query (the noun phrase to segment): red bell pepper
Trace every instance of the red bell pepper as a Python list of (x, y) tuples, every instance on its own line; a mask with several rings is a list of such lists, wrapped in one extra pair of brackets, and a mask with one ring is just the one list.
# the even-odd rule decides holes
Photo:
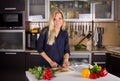
[(107, 75), (108, 74), (108, 70), (107, 72), (106, 68), (102, 68), (102, 69), (99, 74), (103, 77)]
[(91, 73), (89, 77), (91, 79), (96, 79), (100, 77), (100, 75), (96, 73)]

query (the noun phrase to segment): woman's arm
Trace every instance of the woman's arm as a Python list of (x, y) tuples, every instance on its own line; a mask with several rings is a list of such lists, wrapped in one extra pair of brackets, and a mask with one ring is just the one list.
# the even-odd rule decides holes
[(69, 53), (66, 53), (64, 56), (64, 60), (68, 61), (69, 59)]
[(55, 62), (49, 57), (48, 56), (45, 52), (44, 49), (46, 39), (47, 35), (47, 31), (48, 31), (47, 27), (45, 28), (44, 28), (41, 32), (39, 37), (37, 41), (37, 50), (44, 59), (49, 63), (51, 67), (57, 67), (58, 64)]
[(45, 52), (41, 52), (40, 55), (49, 63), (51, 67), (57, 67), (58, 65), (58, 64), (48, 57), (46, 53)]
[(71, 54), (67, 53), (64, 55), (63, 66), (64, 67), (71, 65), (70, 64), (69, 59), (69, 55)]
[(70, 64), (69, 60), (70, 54), (69, 43), (69, 39), (67, 31), (66, 33), (65, 37), (66, 35), (65, 42), (65, 53), (63, 59), (64, 57), (63, 66), (66, 67), (64, 66), (69, 66)]

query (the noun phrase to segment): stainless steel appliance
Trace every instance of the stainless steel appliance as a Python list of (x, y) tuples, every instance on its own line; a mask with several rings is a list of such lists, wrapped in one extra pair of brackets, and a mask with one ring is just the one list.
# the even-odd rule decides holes
[(25, 16), (24, 18), (24, 12), (23, 11), (15, 12), (12, 11), (8, 12), (0, 12), (0, 29), (24, 29), (24, 22), (25, 18), (24, 20)]
[(25, 30), (0, 30), (0, 51), (6, 51), (4, 52), (9, 51), (25, 51)]
[(86, 63), (87, 64), (91, 64), (91, 53), (89, 52), (72, 52), (70, 58), (70, 60), (73, 65), (78, 64)]
[(27, 33), (26, 45), (28, 49), (36, 49), (37, 47), (37, 40), (39, 36), (39, 33)]

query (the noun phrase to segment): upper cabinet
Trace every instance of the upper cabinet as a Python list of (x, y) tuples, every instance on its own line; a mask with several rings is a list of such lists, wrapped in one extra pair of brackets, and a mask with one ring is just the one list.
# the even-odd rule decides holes
[(93, 20), (95, 21), (102, 20), (106, 20), (104, 21), (109, 20), (114, 20), (114, 0), (105, 1), (93, 2), (88, 2), (84, 0), (49, 0), (49, 5), (48, 10), (49, 8), (48, 12), (50, 12), (56, 9), (61, 9), (63, 11), (66, 18), (66, 20), (72, 20), (76, 21), (74, 20), (83, 21), (89, 21)]
[(28, 4), (27, 2), (28, 6), (27, 10), (28, 8), (28, 21), (38, 21), (47, 19), (47, 0), (28, 0)]
[(11, 11), (24, 11), (25, 9), (25, 0), (0, 0), (0, 12)]
[(93, 3), (93, 20), (114, 20), (114, 1), (112, 0), (110, 1), (105, 1), (101, 2)]
[(115, 4), (114, 8), (115, 6), (114, 10), (115, 8), (114, 13), (115, 13), (114, 16), (115, 18), (113, 19), (118, 20), (120, 20), (120, 7), (119, 3), (120, 5), (120, 0), (114, 0), (114, 4)]
[(49, 13), (53, 11), (54, 10), (58, 9), (62, 10), (65, 16), (66, 20), (91, 20), (92, 16), (91, 14), (92, 12), (92, 5), (89, 3), (82, 0), (49, 0), (49, 4), (48, 8), (49, 10), (48, 11)]
[(93, 21), (104, 20), (114, 20), (114, 0), (105, 1), (101, 2), (103, 1), (95, 2), (89, 2), (85, 0), (27, 0), (27, 5), (28, 21), (37, 21), (46, 20), (48, 21), (50, 14), (53, 10), (59, 9), (63, 11), (64, 14), (67, 21), (90, 21), (95, 20)]

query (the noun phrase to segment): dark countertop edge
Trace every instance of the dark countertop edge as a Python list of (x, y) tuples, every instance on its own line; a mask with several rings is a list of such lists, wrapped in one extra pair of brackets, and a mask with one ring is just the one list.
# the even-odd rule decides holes
[(111, 53), (116, 55), (120, 55), (120, 51), (111, 51), (109, 49), (107, 53)]

